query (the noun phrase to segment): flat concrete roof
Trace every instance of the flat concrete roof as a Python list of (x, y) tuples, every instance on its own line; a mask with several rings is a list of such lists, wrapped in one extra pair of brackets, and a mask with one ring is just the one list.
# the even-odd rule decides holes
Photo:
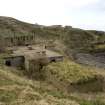
[[(27, 58), (28, 59), (35, 59), (45, 57), (49, 58), (54, 57), (62, 57), (64, 56), (56, 52), (49, 50), (43, 48), (45, 47), (31, 46), (28, 47), (26, 46), (22, 47), (18, 47), (17, 50), (13, 51), (13, 55), (12, 53), (11, 56), (23, 56)], [(32, 48), (31, 49), (31, 47), (32, 47)], [(43, 52), (43, 53), (42, 54), (42, 52)], [(45, 52), (45, 53), (44, 54), (44, 52)]]

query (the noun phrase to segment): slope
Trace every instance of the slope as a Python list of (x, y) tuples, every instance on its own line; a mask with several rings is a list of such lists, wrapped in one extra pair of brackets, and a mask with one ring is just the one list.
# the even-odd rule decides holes
[(30, 80), (24, 77), (18, 75), (18, 74), (11, 72), (13, 71), (8, 69), (10, 68), (3, 67), (5, 68), (0, 68), (0, 104), (3, 105), (7, 105), (5, 104), (12, 105), (79, 105), (78, 103), (69, 99), (62, 98), (60, 99), (56, 97), (52, 96), (54, 95), (49, 94), (49, 91), (53, 90), (53, 91), (55, 90), (56, 92), (56, 90), (53, 86), (49, 85), (46, 83), (44, 83), (40, 81), (36, 81)]
[(96, 40), (96, 35), (93, 33), (89, 31), (90, 32), (80, 29), (78, 29), (70, 27), (68, 28), (67, 26), (63, 27), (58, 25), (59, 26), (44, 26), (35, 24), (31, 24), (23, 22), (20, 21), (13, 18), (7, 17), (0, 17), (0, 36), (5, 36), (3, 37), (7, 36), (10, 37), (8, 36), (23, 35), (27, 35), (36, 34), (34, 35), (38, 38), (46, 39), (47, 41), (48, 39), (55, 40), (61, 40), (64, 45), (67, 46), (68, 49), (83, 50), (81, 51), (90, 49), (91, 45), (91, 41), (92, 42)]

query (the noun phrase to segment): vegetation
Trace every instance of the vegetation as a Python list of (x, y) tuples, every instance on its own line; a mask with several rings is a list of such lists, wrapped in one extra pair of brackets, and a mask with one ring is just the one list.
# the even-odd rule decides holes
[(0, 103), (4, 105), (6, 104), (11, 105), (44, 105), (98, 105), (104, 105), (104, 102), (99, 100), (100, 101), (96, 101), (91, 99), (91, 101), (83, 99), (81, 96), (81, 98), (74, 94), (72, 94), (68, 95), (62, 92), (52, 85), (47, 83), (46, 81), (40, 81), (30, 80), (22, 75), (23, 76), (19, 76), (16, 71), (15, 69), (5, 67), (1, 67), (0, 70)]
[(85, 101), (80, 102), (80, 105), (105, 105), (105, 103), (102, 102), (98, 100), (93, 101), (89, 101), (83, 100)]
[(56, 75), (57, 79), (67, 81), (71, 83), (85, 82), (86, 81), (96, 78), (97, 75), (98, 77), (99, 73), (97, 71), (90, 69), (92, 68), (87, 67), (87, 68), (78, 64), (75, 63), (71, 61), (62, 61), (64, 62), (53, 63), (51, 64), (46, 67), (45, 68), (48, 73), (48, 71), (51, 72), (52, 75)]
[[(105, 105), (105, 101), (104, 84), (103, 85), (105, 75), (105, 71), (97, 68), (91, 67), (86, 66), (75, 63), (75, 61), (71, 61), (68, 57), (71, 57), (72, 54), (74, 58), (75, 53), (89, 53), (96, 50), (94, 48), (94, 43), (99, 42), (104, 42), (105, 38), (104, 36), (105, 32), (93, 31), (89, 30), (85, 30), (73, 28), (70, 26), (64, 26), (66, 27), (58, 26), (45, 26), (34, 24), (25, 23), (15, 19), (8, 17), (0, 17), (0, 41), (2, 37), (10, 37), (26, 35), (30, 35), (34, 34), (36, 38), (39, 42), (43, 40), (51, 40), (55, 41), (53, 42), (56, 46), (56, 51), (58, 51), (63, 54), (68, 58), (62, 62), (54, 63), (47, 65), (47, 66), (42, 61), (41, 63), (46, 66), (43, 68), (38, 66), (38, 68), (35, 72), (35, 67), (32, 71), (28, 71), (27, 74), (34, 78), (31, 79), (24, 75), (24, 72), (14, 69), (16, 68), (5, 67), (3, 64), (3, 58), (7, 56), (9, 55), (4, 53), (0, 54), (0, 104), (3, 105)], [(78, 91), (67, 91), (63, 90), (62, 85), (60, 89), (59, 84), (66, 86), (73, 85), (79, 86), (81, 85), (87, 87), (81, 90), (85, 90), (88, 88), (88, 91), (85, 92)], [(92, 82), (92, 85), (94, 81), (99, 81), (99, 84), (89, 86), (85, 84)], [(101, 46), (100, 45), (95, 47), (99, 52), (99, 49), (104, 50), (105, 45)], [(35, 80), (36, 74), (40, 79)], [(98, 88), (96, 87), (101, 87), (100, 91), (96, 89)], [(89, 91), (92, 88), (90, 87), (94, 88), (94, 91)], [(31, 68), (34, 64), (31, 63)], [(1, 48), (3, 43), (1, 45), (0, 43), (0, 48)], [(82, 87), (75, 89), (78, 90)], [(37, 62), (38, 65), (41, 62)], [(39, 69), (40, 67), (41, 71)]]
[[(53, 90), (53, 86), (52, 88), (51, 86), (46, 83), (41, 82), (37, 81), (30, 80), (24, 77), (19, 76), (14, 73), (12, 73), (9, 69), (9, 72), (7, 68), (3, 68), (7, 70), (5, 71), (4, 72), (1, 68), (0, 71), (0, 81), (1, 79), (0, 84), (0, 103), (2, 104), (15, 105), (19, 104), (17, 105), (31, 105), (29, 104), (38, 105), (45, 105), (43, 104), (52, 105), (67, 105), (69, 104), (74, 105), (78, 105), (77, 102), (69, 100), (70, 99), (63, 99), (65, 98), (60, 99), (51, 95), (49, 91)], [(48, 85), (49, 86), (49, 90), (48, 87)]]
[(89, 51), (87, 50), (91, 49), (91, 42), (92, 42), (96, 41), (97, 35), (94, 35), (96, 34), (90, 31), (79, 29), (74, 28), (70, 27), (67, 28), (66, 26), (64, 27), (58, 25), (57, 27), (52, 26), (46, 27), (48, 26), (44, 26), (33, 24), (25, 23), (15, 19), (8, 17), (0, 17), (0, 36), (7, 37), (19, 36), (26, 35), (30, 35), (34, 34), (36, 36), (36, 40), (40, 39), (44, 40), (43, 39), (47, 40), (50, 39), (56, 41), (54, 40), (58, 40), (62, 41), (62, 42), (66, 47), (67, 45), (67, 50), (71, 51), (70, 50), (70, 49), (78, 51)]
[[(105, 101), (100, 101), (103, 99), (104, 100), (105, 96), (104, 94), (101, 95), (99, 94), (100, 97), (102, 96), (101, 100), (99, 99), (101, 98), (97, 98), (97, 100), (94, 100), (94, 98), (90, 100), (85, 99), (85, 97), (83, 98), (82, 96), (80, 97), (74, 93), (67, 94), (61, 91), (56, 87), (50, 83), (50, 84), (45, 81), (41, 81), (31, 80), (26, 77), (23, 75), (19, 74), (20, 71), (18, 71), (13, 68), (9, 68), (4, 66), (0, 68), (0, 103), (4, 105), (6, 104), (11, 105), (35, 105), (56, 105), (104, 105), (105, 103), (103, 102)], [(80, 80), (84, 78), (87, 82), (87, 76), (88, 78), (92, 78), (94, 77), (94, 73), (91, 71), (87, 71), (81, 74), (80, 72), (81, 67), (83, 70), (84, 66), (83, 68), (78, 65), (76, 66), (76, 64), (68, 62), (68, 63), (65, 68), (67, 68), (67, 65), (71, 65), (72, 70), (75, 70), (74, 74), (73, 71), (68, 72), (68, 73), (73, 75), (71, 76), (73, 77), (69, 78), (69, 81), (76, 82), (75, 77), (79, 75), (78, 74), (79, 73), (81, 79), (78, 78), (78, 80)], [(58, 63), (57, 65), (59, 65), (61, 66), (61, 63)], [(51, 65), (56, 65), (57, 64), (51, 64), (50, 66), (51, 67)], [(56, 66), (54, 67), (56, 68), (58, 67)], [(62, 63), (63, 65), (64, 63), (64, 62)], [(76, 67), (74, 67), (75, 64)], [(64, 73), (63, 70), (62, 72)], [(65, 78), (67, 79), (66, 76)], [(86, 76), (85, 74), (86, 72)], [(53, 67), (55, 66), (52, 66)], [(65, 70), (66, 72), (66, 69)], [(76, 72), (77, 70), (77, 73)], [(96, 75), (96, 72), (95, 73)], [(59, 77), (58, 78), (59, 80)], [(93, 95), (94, 97), (94, 94)]]

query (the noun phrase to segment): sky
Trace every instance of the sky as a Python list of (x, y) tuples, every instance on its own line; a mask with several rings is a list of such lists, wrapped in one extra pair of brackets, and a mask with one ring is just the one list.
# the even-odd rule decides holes
[(0, 0), (0, 16), (6, 16), (15, 18), (22, 21), (31, 23), (35, 24), (36, 23), (43, 25), (64, 25), (62, 26), (69, 25), (78, 28), (94, 30), (101, 30), (105, 31), (105, 0)]

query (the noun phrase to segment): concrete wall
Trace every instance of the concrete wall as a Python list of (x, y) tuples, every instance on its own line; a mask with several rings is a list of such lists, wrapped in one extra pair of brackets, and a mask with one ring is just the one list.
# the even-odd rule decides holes
[[(7, 58), (5, 59), (5, 63), (7, 66), (18, 67), (23, 67), (24, 65), (24, 57), (9, 57), (11, 58)], [(8, 64), (9, 64), (9, 65), (8, 66)]]

